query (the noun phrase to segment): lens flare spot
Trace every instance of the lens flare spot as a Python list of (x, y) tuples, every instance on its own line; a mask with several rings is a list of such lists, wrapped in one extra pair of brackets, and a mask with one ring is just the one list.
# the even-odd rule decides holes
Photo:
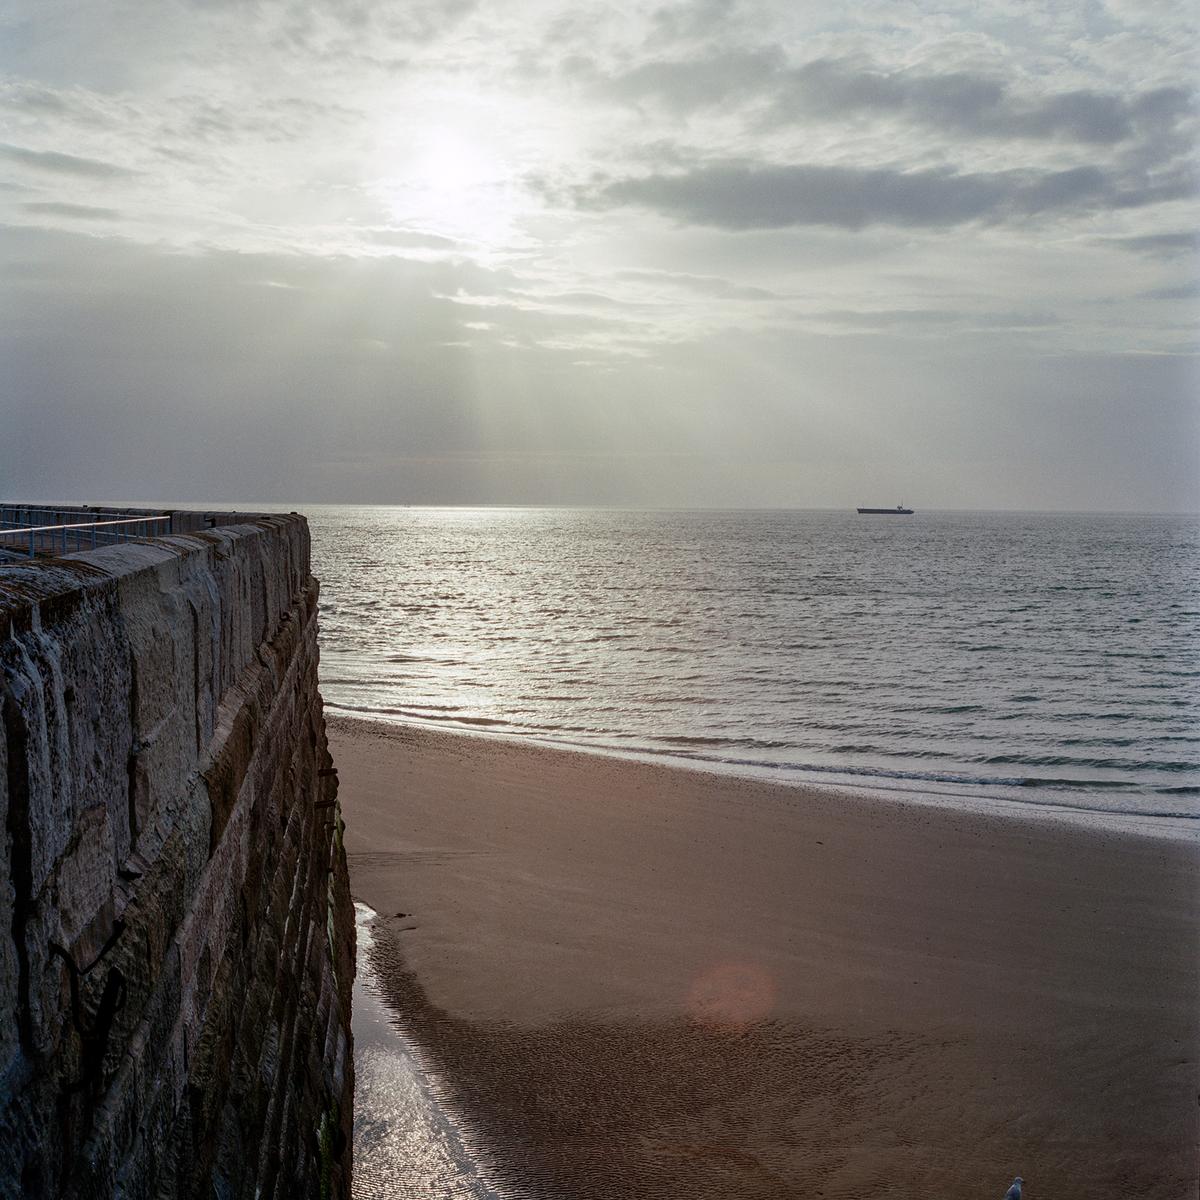
[(765, 1019), (774, 1008), (777, 996), (776, 984), (770, 973), (757, 964), (744, 962), (728, 962), (711, 967), (695, 980), (689, 992), (687, 1008), (692, 1020), (698, 1024), (716, 1028), (741, 1028)]

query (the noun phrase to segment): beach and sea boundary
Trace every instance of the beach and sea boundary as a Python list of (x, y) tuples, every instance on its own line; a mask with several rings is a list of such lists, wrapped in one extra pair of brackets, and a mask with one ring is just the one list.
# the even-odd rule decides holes
[(1200, 1024), (1195, 930), (1200, 926), (1200, 847), (1192, 837), (1156, 837), (1104, 823), (993, 813), (743, 778), (481, 735), (333, 717), (329, 736), (340, 774), (352, 892), (372, 910), (370, 964), (380, 992), (503, 1195), (538, 1197), (996, 1196), (1020, 1173), (1030, 1194), (1068, 1200), (1115, 1193), (1178, 1200), (1196, 1194)]
[[(149, 1194), (153, 1187), (259, 1194), (346, 1194), (351, 1186), (349, 1013), (355, 937), (349, 898), (358, 900), (366, 1016), (381, 1046), (394, 1037), (414, 1069), (413, 1103), (429, 1108), (428, 1128), (465, 1170), (436, 1181), (442, 1196), (552, 1198), (989, 1196), (1022, 1173), (1030, 1196), (1192, 1198), (1198, 1181), (1200, 854), (1187, 758), (1161, 761), (1162, 786), (1126, 807), (1078, 804), (1085, 787), (1031, 798), (812, 786), (769, 765), (674, 763), (667, 756), (347, 716), (325, 719), (317, 681), (317, 596), (303, 517), (174, 513), (176, 535), (6, 566), (3, 576), (4, 685), (0, 772), (10, 887), (0, 974), (17, 1018), (7, 1034), (2, 1119), (11, 1136), (4, 1187), (16, 1194)], [(418, 1142), (387, 1143), (387, 1091), (369, 1091), (354, 1120), (377, 1139), (356, 1161), (355, 1196), (427, 1196), (433, 1183)], [(1146, 676), (1164, 718), (1137, 718), (1146, 745), (1181, 746), (1189, 664), (1156, 652)], [(435, 618), (458, 619), (451, 593), (430, 595)], [(437, 686), (451, 692), (459, 664), (438, 662)], [(1085, 717), (1134, 728), (1129, 714), (1088, 712)], [(1111, 773), (1121, 738), (1104, 735)], [(520, 656), (504, 664), (518, 687)], [(654, 629), (683, 627), (658, 613)]]

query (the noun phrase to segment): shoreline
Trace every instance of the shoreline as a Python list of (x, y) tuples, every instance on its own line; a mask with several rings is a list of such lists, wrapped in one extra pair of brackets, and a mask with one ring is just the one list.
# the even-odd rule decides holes
[(423, 1198), (431, 1193), (463, 1200), (502, 1200), (480, 1168), (474, 1147), (464, 1144), (454, 1113), (441, 1102), (422, 1060), (420, 1048), (397, 1027), (398, 1017), (386, 1001), (374, 962), (374, 926), (380, 916), (361, 902), (355, 902), (357, 967), (354, 985), (353, 1029), (356, 1067), (355, 1089), (353, 1197), (398, 1200)]
[(1112, 1191), (1171, 1200), (1195, 1195), (1200, 998), (1193, 943), (1200, 918), (1200, 848), (1189, 842), (837, 794), (468, 734), (329, 716), (329, 735), (338, 771), (353, 895), (379, 913), (371, 962), (390, 1006), (441, 1080), (442, 1099), (513, 1195), (605, 1199), (931, 1196), (999, 1195), (1018, 1172), (1034, 1194), (1081, 1200)]
[[(390, 728), (428, 730), (453, 736), (494, 740), (510, 744), (689, 771), (721, 778), (753, 781), (776, 787), (842, 795), (853, 801), (865, 800), (888, 804), (908, 804), (1001, 818), (1057, 821), (1083, 828), (1096, 828), (1119, 834), (1200, 843), (1200, 813), (1193, 815), (1104, 808), (1047, 800), (1031, 800), (1018, 785), (977, 785), (977, 791), (947, 791), (950, 781), (895, 780), (894, 784), (858, 782), (855, 774), (830, 771), (828, 777), (808, 778), (795, 768), (698, 758), (665, 750), (637, 750), (487, 728), (351, 708), (325, 700), (326, 713), (335, 720)], [(863, 778), (884, 779), (864, 773)]]

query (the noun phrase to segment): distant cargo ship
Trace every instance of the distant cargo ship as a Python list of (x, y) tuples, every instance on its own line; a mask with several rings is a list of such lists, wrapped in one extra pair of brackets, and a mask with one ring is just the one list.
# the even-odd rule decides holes
[(912, 515), (915, 510), (900, 505), (893, 508), (883, 508), (859, 507), (856, 511), (860, 514), (893, 515)]

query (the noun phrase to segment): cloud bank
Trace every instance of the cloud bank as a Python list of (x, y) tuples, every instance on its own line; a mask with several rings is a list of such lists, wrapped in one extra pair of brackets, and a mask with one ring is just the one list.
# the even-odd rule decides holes
[(94, 498), (677, 504), (845, 505), (876, 489), (928, 506), (1200, 509), (1198, 460), (1195, 16), (1182, 7), (1107, 0), (1079, 11), (951, 0), (935, 13), (868, 1), (854, 9), (712, 0), (617, 6), (487, 0), (258, 0), (254, 3), (19, 0), (0, 16), (0, 355), (6, 364), (0, 473), (14, 492)]

